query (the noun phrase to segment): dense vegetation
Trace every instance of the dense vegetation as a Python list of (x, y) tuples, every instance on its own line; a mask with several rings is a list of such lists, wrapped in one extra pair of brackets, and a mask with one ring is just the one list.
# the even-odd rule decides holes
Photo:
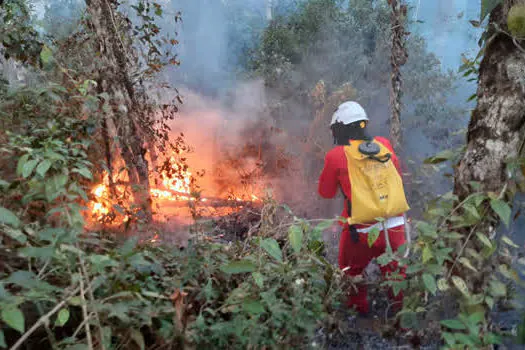
[[(181, 99), (174, 87), (161, 82), (161, 73), (180, 64), (176, 51), (178, 40), (163, 26), (180, 22), (180, 16), (151, 1), (141, 0), (128, 7), (113, 1), (57, 1), (48, 7), (44, 21), (35, 24), (25, 0), (0, 1), (0, 34), (3, 74), (0, 84), (1, 142), (0, 156), (0, 347), (69, 349), (254, 348), (309, 347), (320, 329), (336, 332), (341, 298), (353, 283), (328, 261), (322, 233), (338, 220), (302, 220), (287, 206), (269, 196), (261, 202), (256, 225), (240, 240), (225, 243), (214, 239), (196, 221), (189, 241), (185, 248), (138, 238), (138, 232), (164, 233), (153, 225), (148, 173), (162, 171), (153, 155), (170, 150), (179, 155), (187, 146), (182, 135), (168, 129), (167, 121), (175, 117)], [(393, 318), (415, 338), (434, 328), (446, 348), (484, 348), (508, 340), (525, 342), (525, 326), (519, 324), (517, 337), (498, 327), (491, 316), (517, 301), (516, 287), (523, 286), (521, 248), (502, 232), (520, 216), (512, 211), (513, 197), (523, 188), (522, 132), (523, 82), (491, 66), (491, 54), (507, 65), (508, 72), (520, 74), (512, 62), (522, 60), (523, 5), (509, 1), (481, 1), (482, 20), (491, 13), (479, 56), (463, 65), (462, 72), (480, 83), (465, 148), (445, 150), (423, 164), (413, 164), (413, 176), (423, 180), (415, 170), (449, 161), (457, 163), (454, 190), (435, 199), (414, 187), (413, 201), (422, 209), (415, 225), (417, 240), (397, 252), (389, 251), (376, 260), (380, 266), (396, 260), (407, 266), (408, 279), (380, 282), (406, 294), (402, 310)], [(243, 74), (264, 80), (272, 119), (285, 129), (290, 118), (304, 123), (310, 149), (305, 153), (300, 174), (314, 183), (322, 157), (331, 141), (320, 128), (337, 104), (349, 98), (360, 100), (373, 114), (388, 110), (388, 94), (390, 42), (390, 10), (387, 2), (362, 0), (280, 1), (275, 18), (265, 27), (231, 1), (231, 30), (245, 33), (234, 48)], [(443, 74), (437, 59), (426, 51), (424, 40), (414, 35), (407, 42), (409, 58), (402, 71), (405, 77), (403, 126), (407, 133), (415, 127), (437, 140), (447, 137), (446, 147), (457, 146), (461, 140), (452, 137), (456, 109), (446, 105), (446, 97), (452, 92), (453, 74)], [(85, 224), (90, 218), (85, 206), (93, 197), (90, 189), (109, 173), (113, 214), (127, 217), (126, 231), (137, 237), (127, 239), (104, 230), (93, 232)], [(53, 19), (66, 7), (82, 15), (73, 20), (68, 11), (64, 18), (68, 26), (59, 26)], [(161, 104), (150, 91), (170, 91), (173, 101)], [(493, 100), (506, 107), (510, 98), (515, 107), (489, 112)], [(379, 231), (369, 233), (369, 245), (377, 239)], [(490, 157), (489, 166), (475, 162)], [(471, 156), (474, 148), (483, 156)]]

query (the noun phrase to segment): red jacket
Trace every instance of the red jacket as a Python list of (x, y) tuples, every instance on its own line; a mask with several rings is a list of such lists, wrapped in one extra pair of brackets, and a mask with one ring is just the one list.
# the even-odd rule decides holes
[[(336, 146), (326, 154), (324, 167), (319, 179), (318, 190), (319, 194), (324, 198), (332, 198), (336, 195), (338, 188), (341, 187), (344, 193), (351, 202), (351, 185), (348, 173), (347, 160), (344, 150), (344, 146)], [(398, 159), (393, 150), (391, 143), (386, 138), (380, 137), (374, 138), (392, 152), (392, 160), (396, 168), (401, 176), (401, 171)], [(345, 200), (344, 208), (342, 214), (343, 217), (348, 217), (347, 204)]]

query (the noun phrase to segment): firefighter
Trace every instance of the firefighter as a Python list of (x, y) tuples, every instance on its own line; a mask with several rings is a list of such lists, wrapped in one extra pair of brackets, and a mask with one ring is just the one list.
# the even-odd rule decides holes
[[(398, 160), (389, 141), (385, 138), (379, 137), (371, 138), (367, 132), (368, 117), (364, 109), (357, 102), (349, 101), (340, 105), (333, 115), (330, 126), (334, 140), (335, 147), (326, 154), (324, 166), (318, 182), (318, 192), (324, 198), (334, 198), (338, 190), (341, 189), (345, 198), (342, 216), (346, 218), (350, 218), (352, 211), (352, 185), (350, 179), (348, 158), (345, 152), (345, 147), (355, 140), (374, 141), (383, 145), (389, 152), (389, 158), (398, 171), (392, 170), (400, 178), (401, 174)], [(349, 276), (356, 276), (361, 275), (370, 262), (384, 253), (388, 243), (394, 252), (406, 242), (405, 235), (405, 220), (403, 214), (398, 216), (387, 218), (383, 223), (373, 222), (358, 224), (341, 223), (343, 227), (339, 245), (338, 263), (341, 269)], [(351, 308), (355, 308), (360, 314), (365, 315), (369, 313), (369, 304), (367, 298), (367, 289), (366, 285), (359, 285), (357, 293), (351, 290), (346, 304)], [(382, 227), (381, 233), (373, 246), (369, 248), (367, 235), (374, 227)], [(382, 275), (387, 278), (389, 274), (398, 270), (397, 262), (394, 261), (388, 265), (381, 267)], [(395, 309), (400, 308), (402, 301), (402, 293), (395, 296), (390, 289), (389, 294), (394, 301)], [(385, 227), (388, 234), (388, 242), (385, 238)], [(400, 275), (404, 277), (404, 273), (402, 270)]]

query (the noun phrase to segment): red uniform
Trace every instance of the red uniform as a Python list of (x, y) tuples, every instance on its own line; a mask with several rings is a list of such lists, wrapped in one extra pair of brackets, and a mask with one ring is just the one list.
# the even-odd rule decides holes
[[(371, 249), (368, 245), (366, 233), (359, 233), (359, 242), (355, 243), (351, 240), (349, 228), (349, 224), (344, 224), (340, 240), (338, 261), (341, 269), (348, 268), (346, 272), (349, 276), (355, 276), (360, 275), (372, 259), (381, 255), (385, 252), (386, 246), (384, 231), (383, 231)], [(344, 150), (344, 146), (337, 146), (326, 154), (324, 168), (320, 177), (318, 190), (320, 195), (324, 198), (333, 198), (336, 194), (338, 189), (341, 188), (345, 195), (351, 202), (351, 185), (348, 173), (347, 160)], [(369, 309), (367, 298), (367, 289), (365, 285), (358, 287), (358, 292), (350, 295), (348, 301), (348, 307), (356, 306), (357, 310), (362, 313), (368, 313)], [(406, 242), (405, 237), (404, 225), (388, 229), (390, 243), (394, 252)], [(389, 141), (381, 137), (376, 137), (376, 140), (381, 143), (392, 152), (392, 160), (399, 173), (401, 173), (398, 160)], [(381, 268), (384, 277), (397, 269), (397, 262), (394, 262)], [(347, 204), (345, 200), (344, 209), (341, 216), (348, 217)], [(402, 295), (400, 294), (394, 299), (397, 301), (402, 301)], [(359, 229), (364, 228), (370, 225), (355, 225)]]

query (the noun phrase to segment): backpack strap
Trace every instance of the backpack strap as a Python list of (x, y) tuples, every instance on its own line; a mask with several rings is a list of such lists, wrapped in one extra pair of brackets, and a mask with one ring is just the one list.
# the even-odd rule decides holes
[(350, 219), (352, 211), (352, 206), (351, 202), (345, 193), (342, 187), (340, 188), (343, 195), (347, 210), (347, 214)]
[[(352, 242), (357, 244), (359, 241), (359, 233), (356, 228), (355, 225), (349, 225), (349, 231)], [(349, 199), (344, 192), (342, 188), (341, 189), (341, 190), (343, 194), (346, 205), (347, 210), (347, 214), (349, 218), (351, 217), (352, 207), (351, 201)]]
[(382, 163), (386, 163), (387, 162), (391, 159), (392, 155), (389, 153), (388, 153), (382, 158), (375, 156), (368, 156), (368, 158)]

